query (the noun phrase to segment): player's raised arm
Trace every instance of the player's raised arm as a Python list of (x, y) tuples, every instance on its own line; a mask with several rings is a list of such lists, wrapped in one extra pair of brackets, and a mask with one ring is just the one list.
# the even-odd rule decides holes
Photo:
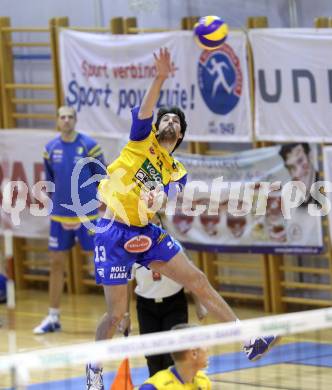
[(156, 75), (152, 83), (146, 93), (143, 99), (138, 115), (138, 119), (143, 119), (150, 118), (156, 105), (160, 92), (162, 86), (164, 82), (168, 77), (171, 71), (171, 59), (170, 54), (167, 48), (161, 48), (158, 55), (154, 53), (155, 64), (156, 68)]

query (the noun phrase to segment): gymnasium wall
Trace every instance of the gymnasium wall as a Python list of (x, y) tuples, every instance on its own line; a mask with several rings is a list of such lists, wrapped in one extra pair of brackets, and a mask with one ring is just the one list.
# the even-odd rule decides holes
[(1, 0), (0, 7), (0, 15), (10, 17), (14, 26), (45, 26), (50, 18), (56, 16), (69, 16), (72, 26), (106, 26), (111, 18), (119, 16), (127, 17), (136, 16), (140, 27), (146, 27), (175, 28), (179, 27), (179, 19), (186, 16), (214, 14), (224, 17), (232, 27), (238, 27), (245, 26), (246, 18), (253, 15), (258, 16), (263, 15), (267, 16), (271, 27), (312, 27), (312, 21), (317, 15), (322, 16), (331, 14), (331, 4), (330, 0), (213, 0), (72, 0), (68, 1), (62, 0)]

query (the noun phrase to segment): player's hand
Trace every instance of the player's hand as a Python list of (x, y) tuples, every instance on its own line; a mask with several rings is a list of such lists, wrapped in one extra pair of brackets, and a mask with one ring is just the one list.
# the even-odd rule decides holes
[(156, 188), (150, 191), (146, 192), (143, 189), (140, 194), (140, 198), (145, 204), (147, 208), (153, 212), (156, 212), (162, 207), (165, 195), (164, 191), (163, 190), (163, 185), (157, 185)]
[(160, 54), (153, 53), (155, 62), (155, 65), (157, 70), (157, 74), (156, 76), (163, 79), (167, 79), (172, 70), (172, 66), (170, 54), (167, 48), (160, 48), (159, 53)]

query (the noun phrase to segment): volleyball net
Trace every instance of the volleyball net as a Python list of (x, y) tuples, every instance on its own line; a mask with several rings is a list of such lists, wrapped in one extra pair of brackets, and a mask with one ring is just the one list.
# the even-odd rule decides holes
[[(212, 389), (250, 389), (255, 388), (278, 389), (329, 389), (332, 379), (332, 309), (328, 308), (259, 318), (242, 321), (238, 324), (230, 323), (209, 325), (139, 336), (120, 337), (106, 341), (71, 345), (14, 354), (7, 354), (0, 357), (1, 389), (69, 389), (73, 390), (85, 389), (85, 366), (87, 362), (104, 362), (104, 374), (105, 390), (110, 388), (121, 361), (129, 357), (131, 377), (136, 389), (148, 378), (148, 372), (144, 356), (191, 349), (197, 347), (209, 347), (209, 365), (206, 371), (212, 382)], [(242, 351), (242, 345), (245, 340), (259, 336), (273, 335), (281, 336), (279, 342), (264, 356), (258, 362), (250, 362)]]

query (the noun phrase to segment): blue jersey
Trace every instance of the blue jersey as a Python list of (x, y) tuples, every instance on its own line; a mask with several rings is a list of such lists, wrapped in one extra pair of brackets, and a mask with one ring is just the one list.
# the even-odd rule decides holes
[(73, 205), (71, 183), (73, 170), (76, 164), (84, 158), (93, 158), (98, 160), (102, 163), (102, 167), (95, 162), (91, 161), (83, 164), (76, 184), (77, 192), (79, 196), (79, 203), (83, 206), (93, 199), (97, 199), (97, 190), (98, 182), (96, 181), (88, 185), (83, 184), (95, 174), (106, 175), (105, 166), (103, 154), (100, 147), (95, 140), (85, 134), (77, 133), (75, 140), (71, 142), (66, 142), (59, 136), (52, 140), (46, 145), (44, 153), (44, 161), (46, 176), (46, 180), (53, 182), (55, 186), (55, 191), (51, 194), (52, 198), (53, 206), (51, 213), (51, 219), (61, 222), (74, 222), (79, 220), (79, 217), (87, 217), (91, 219), (97, 218), (98, 214), (98, 209), (90, 210), (82, 215), (79, 210), (70, 210), (62, 205)]

